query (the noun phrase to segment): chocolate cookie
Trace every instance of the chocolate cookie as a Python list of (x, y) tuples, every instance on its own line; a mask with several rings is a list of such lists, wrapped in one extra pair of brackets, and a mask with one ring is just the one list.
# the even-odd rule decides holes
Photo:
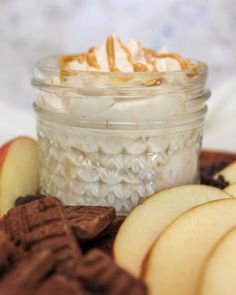
[(95, 239), (82, 243), (81, 246), (83, 252), (86, 253), (90, 250), (94, 248), (97, 248), (104, 251), (105, 252), (110, 255), (112, 254), (112, 250), (115, 237), (121, 225), (125, 219), (125, 216), (116, 216), (112, 223), (99, 234)]
[(225, 181), (224, 177), (220, 175), (217, 179), (214, 179), (214, 175), (222, 169), (227, 165), (227, 164), (223, 162), (217, 165), (203, 166), (202, 165), (200, 173), (201, 183), (202, 184), (204, 184), (216, 187), (216, 188), (223, 189), (229, 185), (230, 184), (226, 181)]
[(49, 250), (45, 250), (30, 257), (21, 262), (6, 275), (0, 282), (0, 295), (32, 295), (37, 289), (41, 284), (42, 281), (45, 280), (52, 270), (54, 266), (54, 259)]
[[(66, 216), (70, 222), (76, 236), (79, 241), (86, 241), (91, 240), (95, 238), (105, 229), (111, 224), (114, 219), (116, 214), (115, 209), (111, 207), (93, 206), (64, 206)], [(45, 198), (45, 195), (28, 195), (28, 196), (16, 198), (15, 205), (17, 207)]]
[(76, 237), (80, 241), (86, 241), (91, 240), (95, 238), (105, 229), (112, 223), (116, 215), (114, 207), (91, 206), (65, 206), (65, 212), (67, 217), (72, 227)]
[(73, 280), (59, 274), (54, 274), (45, 282), (42, 285), (37, 292), (34, 293), (34, 295), (84, 295), (88, 295), (88, 294), (77, 280)]
[(84, 287), (88, 291), (95, 294), (112, 295), (142, 295), (147, 294), (147, 289), (141, 281), (135, 279), (129, 274), (116, 265), (110, 257), (103, 252), (98, 250), (91, 250), (78, 265), (76, 272), (77, 277)]
[(57, 266), (60, 271), (65, 271), (72, 270), (74, 265), (76, 264), (81, 257), (81, 252), (78, 245), (65, 214), (64, 207), (58, 199), (51, 197), (41, 199), (10, 210), (3, 218), (2, 226), (5, 231), (14, 242), (19, 241), (24, 244), (25, 247), (29, 252), (34, 253), (46, 248), (51, 250), (56, 258)]
[(42, 194), (38, 194), (34, 195), (30, 195), (22, 196), (18, 197), (15, 201), (15, 207), (17, 207), (23, 205), (24, 205), (33, 201), (39, 200), (45, 198), (46, 196)]
[(13, 266), (16, 263), (21, 260), (19, 249), (9, 240), (4, 232), (0, 231), (0, 278), (4, 276)]
[(121, 225), (124, 221), (126, 217), (127, 216), (116, 216), (110, 225), (101, 232), (98, 237), (101, 238), (99, 237), (104, 237), (110, 235), (108, 236), (112, 236), (114, 237), (117, 233)]

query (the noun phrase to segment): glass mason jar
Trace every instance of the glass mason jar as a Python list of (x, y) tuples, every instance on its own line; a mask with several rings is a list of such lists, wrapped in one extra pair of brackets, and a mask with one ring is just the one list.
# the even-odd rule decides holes
[(204, 120), (207, 109), (206, 100), (211, 96), (206, 84), (207, 78), (207, 66), (203, 63), (196, 61), (191, 69), (174, 72), (157, 73), (152, 72), (138, 73), (126, 73), (61, 71), (58, 65), (58, 58), (48, 58), (38, 62), (35, 68), (35, 76), (32, 83), (36, 90), (36, 100), (33, 106), (36, 112), (40, 162), (40, 192), (56, 196), (68, 205), (93, 205), (114, 206), (119, 214), (126, 214), (145, 198), (164, 188), (182, 184), (198, 183), (199, 179), (199, 154), (202, 140)]

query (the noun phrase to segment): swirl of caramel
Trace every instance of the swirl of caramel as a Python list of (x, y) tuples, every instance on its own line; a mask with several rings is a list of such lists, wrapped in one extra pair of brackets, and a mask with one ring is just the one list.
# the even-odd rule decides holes
[[(143, 48), (135, 41), (136, 50), (128, 45), (126, 47), (119, 37), (112, 35), (108, 36), (104, 46), (105, 50), (103, 52), (101, 56), (101, 50), (99, 55), (100, 48), (92, 47), (86, 52), (80, 54), (68, 55), (59, 57), (59, 65), (62, 70), (71, 70), (71, 62), (77, 62), (77, 66), (78, 70), (92, 70), (103, 71), (118, 72), (122, 72), (121, 67), (121, 63), (124, 70), (125, 65), (134, 72), (156, 72), (160, 71), (158, 64), (158, 59), (173, 59), (177, 61), (179, 65), (180, 69), (184, 70), (190, 68), (191, 64), (190, 60), (184, 58), (176, 53), (159, 53), (152, 49)], [(101, 65), (101, 58), (103, 61), (102, 65), (107, 65), (107, 68)], [(100, 59), (98, 58), (100, 55)]]

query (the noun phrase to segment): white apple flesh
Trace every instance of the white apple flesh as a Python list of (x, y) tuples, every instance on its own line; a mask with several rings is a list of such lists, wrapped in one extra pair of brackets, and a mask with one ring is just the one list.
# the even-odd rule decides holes
[(139, 277), (141, 273), (143, 261), (153, 243), (165, 228), (170, 223), (185, 211), (195, 206), (214, 200), (226, 198), (231, 198), (228, 194), (214, 187), (202, 185), (184, 185), (164, 190), (148, 198), (141, 204), (136, 207), (128, 216), (122, 225), (116, 237), (114, 244), (113, 253), (116, 263), (134, 276)]
[(235, 277), (236, 273), (236, 227), (227, 232), (226, 235), (221, 238), (215, 246), (213, 250), (205, 262), (199, 283), (199, 289), (198, 294), (201, 295), (236, 295), (236, 281)]
[(234, 183), (230, 185), (225, 188), (224, 191), (229, 194), (233, 197), (236, 197), (236, 183)]
[(145, 268), (145, 281), (148, 287), (150, 295), (196, 295), (197, 284), (204, 262), (218, 240), (231, 228), (236, 225), (236, 199), (225, 199), (210, 202), (190, 209), (178, 218), (171, 224), (167, 228), (157, 240), (151, 250)]

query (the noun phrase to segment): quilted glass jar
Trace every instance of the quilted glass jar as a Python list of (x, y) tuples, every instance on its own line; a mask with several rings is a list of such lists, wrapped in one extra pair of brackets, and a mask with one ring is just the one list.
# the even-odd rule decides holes
[(195, 67), (190, 69), (177, 72), (153, 73), (116, 73), (61, 71), (58, 65), (57, 58), (48, 58), (38, 62), (35, 68), (35, 76), (32, 83), (36, 90), (36, 99), (34, 106), (37, 118), (37, 127), (40, 161), (40, 192), (56, 196), (66, 204), (75, 205), (79, 204), (92, 205), (114, 206), (119, 214), (126, 214), (141, 201), (161, 189), (181, 184), (194, 183), (199, 182), (199, 153), (201, 145), (205, 115), (207, 110), (206, 100), (211, 96), (206, 84), (207, 78), (207, 65), (194, 61)]

